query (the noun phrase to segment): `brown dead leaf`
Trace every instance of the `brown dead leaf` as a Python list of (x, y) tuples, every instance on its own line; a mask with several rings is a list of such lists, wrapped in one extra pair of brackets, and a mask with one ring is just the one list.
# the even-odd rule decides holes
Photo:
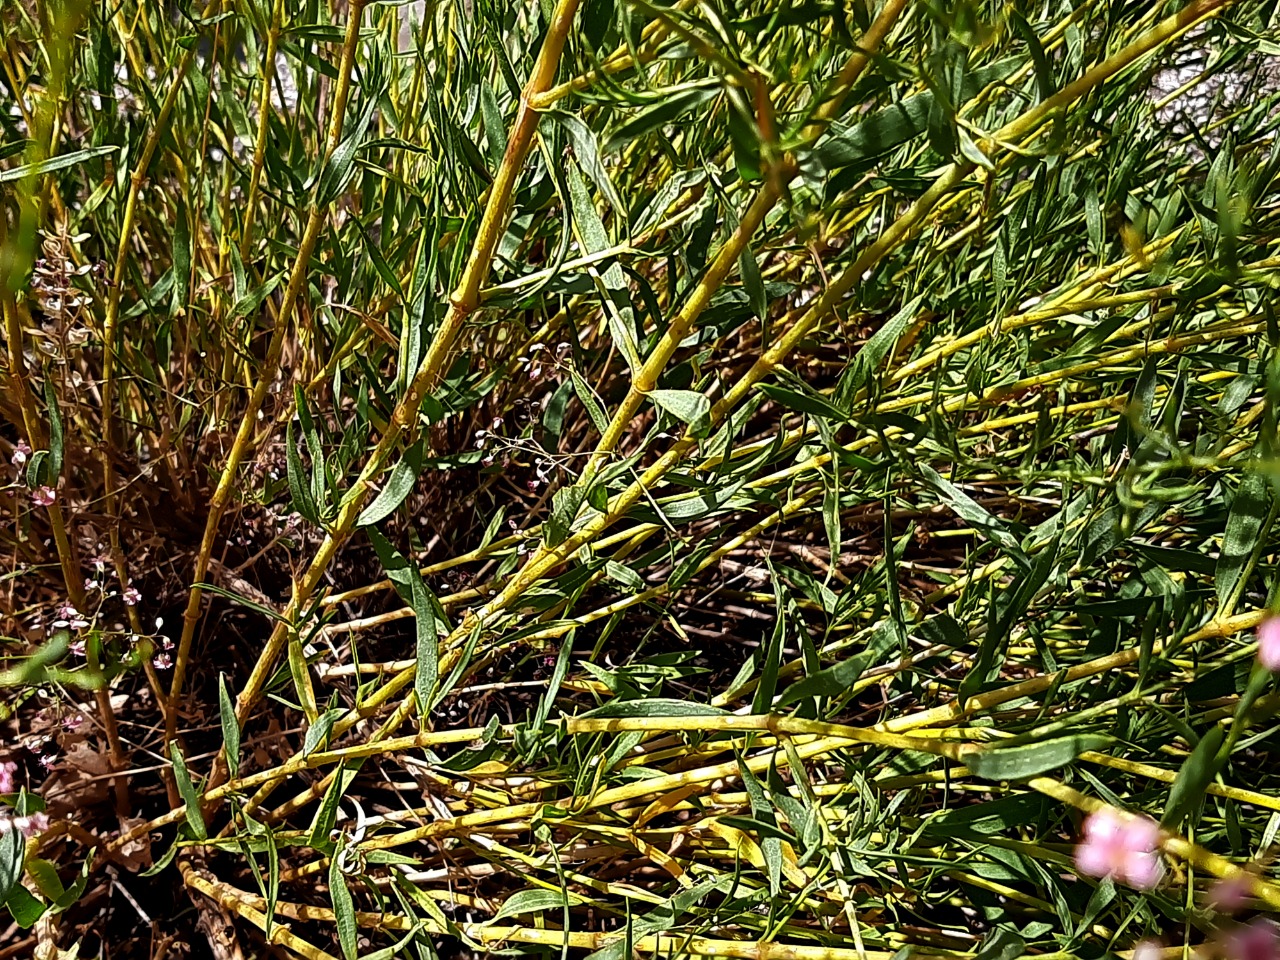
[[(132, 872), (139, 872), (149, 868), (153, 862), (150, 837), (147, 833), (140, 835), (121, 846), (117, 853), (118, 861)], [(142, 824), (148, 822), (144, 817), (125, 817), (120, 820), (121, 834), (125, 834)]]

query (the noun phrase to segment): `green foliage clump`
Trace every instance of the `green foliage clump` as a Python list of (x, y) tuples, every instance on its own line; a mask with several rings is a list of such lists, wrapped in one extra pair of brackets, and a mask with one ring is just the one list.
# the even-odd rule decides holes
[[(0, 306), (5, 320), (0, 445), (6, 456), (3, 706), (13, 814), (0, 819), (0, 895), (19, 937), (66, 950), (110, 864), (185, 912), (155, 928), (191, 942), (212, 928), (254, 955), (433, 958), (468, 950), (623, 958), (627, 953), (830, 960), (900, 957), (1127, 956), (1145, 939), (1209, 949), (1270, 929), (1229, 917), (1223, 882), (1262, 912), (1280, 910), (1271, 854), (1280, 820), (1270, 647), (1257, 664), (1254, 632), (1276, 604), (1279, 89), (1280, 25), (1271, 4), (571, 0), (154, 4), (11, 0), (0, 8)], [(1144, 869), (1096, 870), (1088, 850), (1107, 825), (1130, 834)], [(132, 955), (133, 927), (115, 918), (94, 928), (113, 956)]]

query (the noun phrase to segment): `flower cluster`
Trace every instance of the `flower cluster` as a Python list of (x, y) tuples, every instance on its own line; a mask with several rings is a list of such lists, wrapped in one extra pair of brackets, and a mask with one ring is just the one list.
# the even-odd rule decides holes
[(16, 830), (27, 837), (35, 836), (47, 830), (49, 821), (46, 814), (40, 812), (29, 815), (11, 816), (0, 814), (0, 834), (6, 833), (12, 830)]
[(36, 343), (41, 351), (52, 356), (64, 355), (68, 347), (78, 347), (89, 339), (90, 331), (79, 322), (82, 309), (91, 302), (91, 295), (76, 286), (76, 281), (90, 274), (105, 275), (105, 264), (90, 262), (74, 265), (71, 251), (73, 246), (88, 239), (88, 233), (72, 237), (61, 235), (47, 236), (42, 247), (43, 256), (35, 261), (31, 282), (31, 291), (41, 311), (48, 320), (39, 331), (44, 338)]

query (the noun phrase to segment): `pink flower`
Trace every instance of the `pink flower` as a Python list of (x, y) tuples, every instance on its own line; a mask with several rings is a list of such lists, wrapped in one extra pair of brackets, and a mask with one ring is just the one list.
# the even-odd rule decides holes
[(73, 604), (65, 603), (58, 607), (55, 620), (51, 623), (54, 628), (68, 628), (76, 630), (84, 629), (89, 623)]
[(19, 440), (15, 446), (11, 458), (11, 463), (16, 466), (22, 467), (27, 461), (32, 452), (32, 448), (23, 440)]
[(10, 761), (0, 763), (0, 794), (10, 794), (15, 792), (15, 775), (17, 771), (17, 763)]
[(34, 503), (39, 506), (48, 506), (53, 504), (56, 500), (57, 496), (55, 490), (48, 486), (42, 485), (31, 493), (31, 498)]
[(1083, 874), (1098, 877), (1112, 877), (1116, 880), (1142, 890), (1153, 889), (1161, 878), (1164, 869), (1158, 853), (1159, 827), (1148, 817), (1126, 815), (1108, 806), (1090, 815), (1084, 823), (1084, 839), (1076, 848), (1075, 857), (1077, 866)]
[(172, 660), (170, 655), (165, 652), (161, 652), (154, 657), (152, 662), (156, 669), (164, 670), (169, 669), (172, 665)]
[(41, 833), (48, 829), (48, 817), (43, 811), (27, 816), (14, 817), (13, 826), (27, 837)]
[(1269, 616), (1260, 623), (1257, 631), (1258, 643), (1257, 657), (1260, 664), (1270, 672), (1280, 672), (1280, 616)]
[(122, 598), (125, 604), (129, 606), (133, 606), (140, 602), (141, 598), (140, 592), (134, 586), (129, 586), (123, 591)]
[(1275, 960), (1280, 954), (1280, 927), (1273, 921), (1260, 917), (1249, 924), (1238, 927), (1225, 938), (1223, 945), (1223, 956), (1229, 960)]
[(1251, 892), (1250, 875), (1245, 872), (1241, 872), (1215, 882), (1208, 891), (1208, 905), (1218, 912), (1234, 913), (1242, 909), (1248, 904)]

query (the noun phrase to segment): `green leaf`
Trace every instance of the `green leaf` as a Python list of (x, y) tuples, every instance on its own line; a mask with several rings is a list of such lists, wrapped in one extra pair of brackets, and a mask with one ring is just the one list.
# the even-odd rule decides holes
[(529, 889), (520, 891), (506, 898), (491, 922), (495, 923), (509, 917), (542, 912), (551, 909), (562, 909), (566, 902), (573, 904), (583, 902), (581, 898), (560, 890)]
[(234, 704), (227, 688), (224, 675), (219, 672), (219, 699), (220, 721), (229, 773), (234, 778), (238, 775), (241, 745), (239, 724), (236, 718)]
[(1001, 781), (1025, 779), (1073, 763), (1081, 753), (1103, 749), (1113, 742), (1112, 738), (1097, 734), (1075, 734), (1038, 742), (1008, 746), (996, 745), (964, 753), (961, 760), (975, 775), (985, 779)]
[(254, 611), (271, 620), (282, 623), (290, 623), (280, 613), (268, 607), (250, 600), (242, 595), (218, 585), (206, 582), (199, 582), (192, 585), (202, 591), (224, 597), (238, 604)]
[(691, 433), (696, 437), (703, 438), (709, 434), (711, 404), (709, 399), (700, 392), (689, 390), (655, 389), (648, 392), (648, 397), (659, 407), (689, 426)]
[(544, 115), (559, 124), (566, 132), (573, 147), (574, 155), (583, 171), (618, 215), (625, 217), (628, 211), (601, 160), (596, 135), (584, 121), (575, 115), (564, 111), (554, 109), (546, 111)]
[(49, 901), (56, 901), (64, 895), (65, 889), (58, 875), (56, 866), (48, 860), (37, 858), (29, 858), (26, 863), (26, 871), (34, 882), (39, 893)]
[(346, 761), (342, 761), (336, 770), (319, 808), (308, 830), (307, 845), (317, 849), (327, 849), (331, 843), (330, 834), (336, 822), (339, 803), (358, 773), (363, 761), (357, 761), (348, 766)]
[(553, 494), (551, 515), (544, 526), (543, 535), (544, 542), (549, 546), (557, 546), (568, 537), (585, 497), (585, 493), (579, 485), (558, 488)]
[[(420, 715), (425, 721), (433, 702), (433, 694), (439, 679), (439, 638), (437, 620), (440, 613), (439, 602), (426, 586), (418, 570), (373, 527), (365, 527), (366, 531), (390, 579), (396, 584), (398, 592), (414, 611), (416, 627), (415, 658), (415, 690), (418, 700)], [(441, 614), (438, 619), (447, 631), (448, 627)]]
[(346, 877), (341, 868), (343, 847), (339, 845), (332, 855), (328, 875), (331, 902), (333, 907), (338, 939), (343, 956), (348, 960), (357, 960), (358, 954), (357, 938), (358, 930), (354, 900), (348, 887)]
[(1160, 825), (1168, 829), (1177, 830), (1196, 805), (1203, 801), (1206, 795), (1204, 790), (1220, 770), (1219, 751), (1225, 739), (1225, 729), (1215, 724), (1203, 736), (1184, 762), (1169, 792)]
[(506, 128), (494, 91), (487, 78), (482, 77), (479, 87), (482, 120), (487, 142), (489, 164), (492, 171), (496, 171), (499, 167), (507, 147)]
[(5, 905), (17, 924), (24, 929), (30, 929), (48, 909), (47, 905), (36, 898), (24, 886), (18, 885), (13, 887), (5, 901)]
[[(614, 260), (601, 272), (597, 272), (603, 295), (603, 305), (614, 342), (623, 355), (633, 373), (638, 372), (642, 364), (638, 351), (634, 311), (630, 299), (626, 277), (620, 265)], [(573, 211), (573, 218), (585, 253), (595, 253), (610, 247), (610, 240), (576, 165), (570, 163), (565, 169)]]
[(1004, 524), (957, 486), (941, 476), (928, 463), (920, 463), (919, 468), (925, 480), (940, 494), (944, 501), (958, 517), (967, 522), (990, 540), (996, 543), (1025, 569), (1030, 567), (1029, 559), (1017, 540), (1007, 529)]
[(642, 592), (646, 587), (645, 581), (630, 567), (615, 561), (610, 560), (605, 563), (605, 572), (608, 577), (636, 592)]
[(1234, 601), (1243, 578), (1246, 574), (1259, 541), (1263, 525), (1267, 518), (1271, 495), (1266, 477), (1260, 472), (1250, 472), (1245, 474), (1233, 499), (1214, 576), (1217, 599), (1223, 615), (1229, 616), (1232, 611), (1224, 608)]
[(46, 450), (38, 450), (33, 452), (27, 464), (25, 475), (25, 482), (28, 489), (34, 490), (40, 486), (47, 484), (52, 486), (56, 481), (56, 477), (51, 476), (50, 465), (50, 452)]
[(345, 189), (357, 151), (378, 105), (378, 96), (370, 96), (364, 110), (358, 119), (355, 128), (339, 145), (330, 158), (319, 178), (315, 201), (318, 206), (326, 206)]
[[(819, 141), (816, 147), (816, 155), (825, 168), (832, 171), (847, 166), (864, 164), (927, 132), (929, 117), (935, 106), (935, 95), (931, 90), (905, 98), (899, 102), (875, 111), (851, 126), (837, 120), (831, 124), (829, 133)], [(1021, 57), (1011, 57), (965, 75), (958, 102), (962, 103), (970, 99), (990, 83), (1007, 76), (1024, 63)]]
[(1034, 65), (1039, 99), (1043, 101), (1049, 99), (1054, 95), (1055, 85), (1051, 66), (1039, 37), (1023, 15), (1015, 9), (1011, 8), (1005, 11), (1007, 19), (1022, 40), (1026, 43)]
[(848, 693), (850, 687), (871, 667), (879, 663), (887, 652), (899, 646), (899, 629), (895, 621), (887, 620), (878, 625), (872, 634), (864, 651), (830, 667), (825, 668), (787, 687), (773, 709), (777, 710), (812, 697), (835, 697)]
[(1028, 956), (1026, 949), (1026, 942), (1015, 933), (1007, 929), (992, 929), (983, 940), (973, 960), (1016, 960)]
[(176, 315), (186, 310), (192, 259), (192, 239), (188, 219), (190, 211), (186, 203), (180, 199), (176, 206), (172, 241), (173, 271), (174, 280), (171, 292), (170, 305), (170, 313)]
[(402, 503), (414, 486), (421, 469), (424, 441), (420, 439), (406, 451), (400, 462), (394, 467), (386, 484), (375, 499), (365, 507), (356, 522), (359, 527), (377, 523), (389, 515)]
[(603, 434), (607, 431), (609, 421), (589, 386), (575, 370), (570, 370), (574, 391), (598, 433)]
[(88, 148), (33, 163), (22, 165), (6, 170), (0, 171), (0, 183), (20, 180), (28, 176), (37, 176), (74, 166), (94, 158), (118, 152), (120, 147), (112, 145)]
[(284, 274), (276, 274), (238, 299), (234, 305), (232, 310), (231, 319), (237, 319), (247, 317), (256, 312), (284, 278)]
[(759, 678), (752, 700), (752, 712), (758, 714), (770, 712), (776, 691), (779, 670), (787, 633), (786, 626), (789, 613), (787, 588), (782, 579), (775, 574), (771, 578), (774, 590), (774, 626), (765, 650)]
[(991, 171), (995, 171), (995, 165), (963, 127), (956, 128), (960, 153), (965, 159), (981, 168)]
[(839, 423), (848, 422), (851, 417), (848, 413), (814, 391), (801, 392), (774, 384), (760, 383), (756, 387), (772, 400), (788, 408), (814, 416), (826, 418)]
[(52, 377), (46, 376), (44, 386), (47, 413), (49, 420), (49, 435), (50, 441), (48, 471), (50, 486), (56, 486), (61, 475), (64, 457), (64, 429), (59, 405)]
[(339, 708), (330, 708), (318, 716), (315, 722), (310, 724), (305, 735), (302, 754), (304, 758), (327, 745), (334, 723), (345, 712)]
[(720, 92), (718, 86), (706, 86), (684, 91), (666, 98), (646, 108), (616, 129), (603, 148), (605, 153), (615, 153), (626, 142), (673, 123), (686, 113), (716, 97)]
[(739, 269), (742, 277), (743, 287), (746, 292), (753, 311), (759, 320), (763, 322), (768, 321), (768, 299), (763, 278), (755, 256), (749, 246), (744, 246), (743, 250), (739, 257)]
[(22, 876), (25, 856), (25, 843), (21, 831), (10, 829), (0, 835), (0, 902), (6, 901), (13, 889), (18, 886)]
[(613, 701), (582, 714), (583, 718), (637, 718), (660, 717), (665, 718), (689, 716), (724, 716), (728, 711), (705, 704), (659, 697), (642, 700)]
[(360, 960), (389, 960), (401, 954), (404, 949), (421, 931), (425, 925), (420, 921), (412, 926), (399, 941), (391, 945), (379, 949), (363, 956)]
[(868, 384), (882, 363), (916, 317), (920, 305), (925, 297), (921, 294), (910, 300), (890, 319), (884, 323), (863, 345), (856, 355), (854, 361), (843, 376), (836, 392), (836, 404), (849, 405), (859, 390)]
[(319, 514), (321, 505), (328, 503), (324, 450), (317, 427), (310, 411), (305, 392), (300, 384), (294, 384), (294, 397), (299, 421), (311, 461), (309, 488), (311, 497)]
[(305, 478), (305, 469), (302, 464), (299, 447), (296, 439), (293, 420), (291, 418), (286, 429), (286, 473), (292, 507), (302, 516), (311, 523), (318, 524), (320, 519), (316, 504), (309, 484)]
[(197, 840), (207, 840), (207, 830), (202, 814), (200, 797), (193, 784), (180, 747), (175, 740), (170, 745), (170, 754), (177, 788), (185, 806), (184, 812), (187, 822)]

